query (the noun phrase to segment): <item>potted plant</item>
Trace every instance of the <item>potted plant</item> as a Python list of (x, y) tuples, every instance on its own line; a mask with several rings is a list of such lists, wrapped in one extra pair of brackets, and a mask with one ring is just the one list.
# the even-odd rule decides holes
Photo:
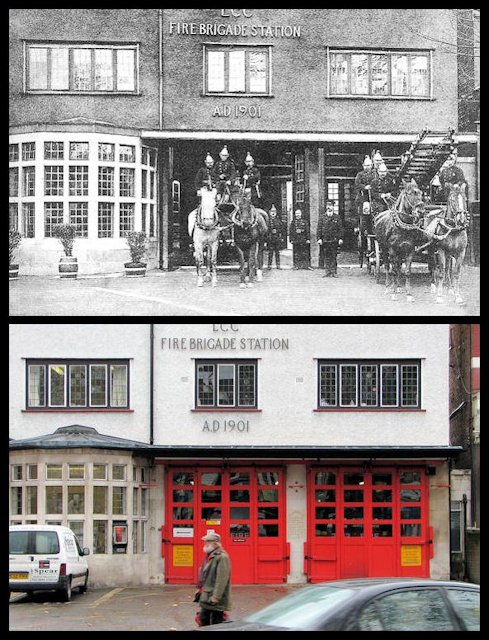
[(76, 237), (77, 227), (69, 224), (62, 224), (54, 227), (53, 232), (54, 237), (59, 239), (63, 247), (66, 256), (60, 258), (59, 267), (59, 273), (61, 278), (77, 279), (78, 267), (77, 258), (72, 255), (74, 243)]
[(126, 239), (131, 256), (131, 262), (125, 264), (125, 272), (127, 277), (143, 277), (146, 275), (147, 263), (143, 262), (147, 249), (148, 238), (144, 232), (131, 232), (127, 235)]
[(9, 279), (14, 279), (18, 277), (19, 269), (19, 264), (13, 264), (13, 259), (15, 251), (19, 245), (22, 239), (21, 234), (17, 231), (11, 228), (9, 231)]

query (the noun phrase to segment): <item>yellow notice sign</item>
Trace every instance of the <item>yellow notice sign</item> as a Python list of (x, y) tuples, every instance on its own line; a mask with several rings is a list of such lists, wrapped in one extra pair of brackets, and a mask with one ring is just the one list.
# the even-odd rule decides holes
[(187, 545), (173, 545), (173, 567), (194, 567), (194, 551), (193, 546)]
[(422, 566), (422, 545), (402, 545), (401, 548), (401, 566)]

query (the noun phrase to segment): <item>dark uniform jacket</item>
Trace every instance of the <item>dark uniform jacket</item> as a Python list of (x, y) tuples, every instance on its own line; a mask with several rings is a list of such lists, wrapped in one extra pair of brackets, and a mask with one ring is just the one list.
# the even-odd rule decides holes
[(206, 187), (212, 189), (215, 185), (215, 177), (214, 168), (210, 169), (206, 166), (200, 168), (197, 174), (195, 181), (196, 190), (198, 191)]
[(250, 188), (254, 191), (256, 191), (255, 187), (261, 180), (261, 174), (259, 170), (256, 166), (251, 167), (246, 167), (243, 171), (242, 176), (243, 174), (243, 186), (244, 184), (244, 176), (248, 176), (248, 180), (246, 182), (246, 188)]
[(343, 230), (341, 221), (338, 215), (334, 215), (330, 217), (324, 214), (320, 219), (318, 227), (317, 236), (318, 240), (322, 240), (324, 242), (333, 242), (337, 244), (339, 240), (343, 239)]
[(373, 170), (369, 171), (363, 170), (357, 174), (355, 181), (355, 200), (358, 206), (362, 204), (370, 201), (369, 192), (366, 188), (369, 184), (370, 186), (375, 176)]
[(216, 182), (222, 181), (224, 182), (231, 181), (233, 186), (237, 176), (237, 172), (233, 161), (228, 159), (229, 160), (223, 161), (221, 160), (216, 163), (214, 170), (214, 174)]
[(371, 193), (374, 212), (377, 213), (386, 210), (386, 204), (381, 195), (389, 193), (393, 196), (395, 196), (397, 191), (393, 177), (389, 173), (383, 178), (378, 177), (373, 180), (372, 185)]
[(303, 219), (300, 220), (294, 219), (291, 224), (290, 229), (290, 239), (293, 244), (304, 244), (310, 239), (309, 228), (307, 222)]
[(281, 245), (283, 241), (285, 229), (282, 220), (278, 216), (273, 219), (270, 215), (269, 220), (269, 227), (268, 236), (267, 240), (269, 244), (274, 245)]
[(442, 187), (442, 191), (444, 200), (448, 200), (449, 192), (450, 194), (451, 185), (456, 184), (462, 185), (466, 183), (465, 177), (463, 172), (459, 167), (455, 166), (443, 169), (440, 174), (440, 180)]

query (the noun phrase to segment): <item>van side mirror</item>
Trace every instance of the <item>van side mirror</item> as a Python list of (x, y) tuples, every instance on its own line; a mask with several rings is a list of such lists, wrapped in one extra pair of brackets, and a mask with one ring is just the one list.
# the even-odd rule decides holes
[(88, 547), (84, 547), (82, 551), (82, 555), (85, 556), (91, 555), (90, 554), (90, 549)]

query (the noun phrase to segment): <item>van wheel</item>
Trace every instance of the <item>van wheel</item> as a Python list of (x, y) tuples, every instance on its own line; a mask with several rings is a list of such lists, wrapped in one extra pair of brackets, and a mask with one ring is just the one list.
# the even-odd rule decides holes
[(65, 587), (62, 591), (59, 592), (61, 598), (63, 602), (69, 602), (71, 599), (72, 594), (71, 581), (71, 577), (69, 577), (68, 581)]
[(84, 584), (83, 585), (79, 587), (79, 593), (82, 594), (86, 593), (87, 589), (88, 581), (88, 572), (87, 572)]

